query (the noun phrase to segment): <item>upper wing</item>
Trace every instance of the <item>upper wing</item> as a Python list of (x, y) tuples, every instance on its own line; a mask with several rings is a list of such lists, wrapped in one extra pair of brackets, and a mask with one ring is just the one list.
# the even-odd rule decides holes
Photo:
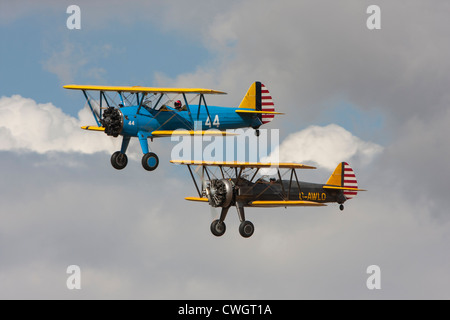
[(278, 207), (297, 206), (326, 206), (325, 204), (311, 201), (291, 200), (272, 200), (270, 201), (253, 201), (249, 203), (250, 206), (257, 207)]
[(160, 88), (152, 87), (130, 86), (109, 86), (87, 85), (67, 85), (63, 87), (66, 89), (79, 90), (86, 90), (107, 91), (130, 92), (134, 92), (159, 93), (167, 94), (172, 93), (181, 93), (204, 94), (227, 94), (221, 91), (209, 89), (201, 88)]
[(274, 167), (283, 168), (306, 169), (316, 169), (316, 167), (295, 163), (267, 163), (249, 162), (227, 161), (206, 161), (184, 160), (170, 160), (171, 163), (187, 165), (192, 165), (215, 166), (236, 167), (259, 168), (267, 168)]

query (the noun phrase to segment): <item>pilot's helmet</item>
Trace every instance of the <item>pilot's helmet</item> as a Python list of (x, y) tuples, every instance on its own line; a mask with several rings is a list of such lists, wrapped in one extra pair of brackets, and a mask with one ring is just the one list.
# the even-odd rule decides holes
[(174, 103), (175, 108), (181, 108), (181, 102), (182, 101), (178, 100)]

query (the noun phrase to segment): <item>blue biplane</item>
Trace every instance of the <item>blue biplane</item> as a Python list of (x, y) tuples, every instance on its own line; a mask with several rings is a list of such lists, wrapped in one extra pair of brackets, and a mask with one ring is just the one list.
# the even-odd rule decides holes
[[(178, 135), (226, 135), (225, 130), (250, 127), (256, 129), (255, 134), (259, 135), (258, 127), (273, 120), (274, 116), (281, 113), (275, 111), (273, 100), (267, 88), (260, 82), (255, 82), (250, 87), (238, 108), (208, 106), (204, 95), (213, 94), (225, 94), (225, 92), (215, 90), (198, 88), (157, 88), (134, 86), (104, 86), (82, 85), (67, 85), (63, 88), (82, 91), (94, 116), (97, 126), (85, 126), (81, 129), (96, 131), (102, 131), (109, 136), (115, 137), (122, 136), (121, 150), (114, 153), (111, 157), (111, 163), (114, 168), (120, 170), (126, 167), (128, 160), (126, 153), (131, 137), (138, 137), (143, 154), (142, 165), (148, 171), (155, 170), (159, 163), (158, 156), (154, 152), (149, 152), (148, 139)], [(90, 91), (99, 92), (98, 100), (92, 97)], [(188, 100), (188, 95), (194, 95), (193, 99)], [(192, 102), (198, 98), (197, 103)]]

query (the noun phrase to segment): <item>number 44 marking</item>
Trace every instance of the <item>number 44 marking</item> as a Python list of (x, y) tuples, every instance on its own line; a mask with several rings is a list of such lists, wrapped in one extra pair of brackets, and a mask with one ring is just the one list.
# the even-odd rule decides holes
[(219, 127), (220, 126), (219, 115), (216, 115), (212, 124), (211, 125), (211, 120), (209, 116), (208, 116), (206, 121), (205, 124), (205, 125), (210, 127), (211, 129), (212, 125)]

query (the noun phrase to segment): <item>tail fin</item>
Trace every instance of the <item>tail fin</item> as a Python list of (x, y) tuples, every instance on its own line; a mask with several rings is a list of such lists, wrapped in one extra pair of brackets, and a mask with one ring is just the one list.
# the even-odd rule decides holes
[[(336, 186), (340, 189), (344, 190), (344, 195), (347, 199), (351, 199), (357, 195), (357, 191), (364, 191), (358, 188), (356, 177), (354, 172), (352, 168), (345, 162), (341, 162), (336, 168), (333, 173), (327, 181), (326, 186)], [(350, 189), (344, 189), (348, 187)]]
[[(240, 104), (239, 108), (251, 109), (258, 112), (258, 116), (263, 124), (270, 123), (273, 119), (275, 114), (275, 109), (273, 101), (271, 96), (267, 88), (260, 82), (254, 82), (250, 87)], [(265, 111), (270, 113), (262, 113)]]

